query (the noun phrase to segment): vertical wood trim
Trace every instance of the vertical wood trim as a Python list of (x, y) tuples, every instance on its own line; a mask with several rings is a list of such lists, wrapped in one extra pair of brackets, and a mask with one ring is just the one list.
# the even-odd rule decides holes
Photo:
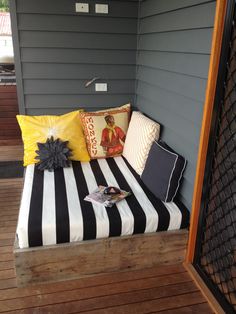
[(210, 130), (212, 114), (213, 110), (216, 87), (217, 82), (218, 70), (220, 60), (222, 40), (223, 36), (225, 16), (226, 14), (227, 0), (217, 0), (216, 7), (213, 35), (211, 49), (210, 66), (209, 64), (208, 78), (204, 108), (200, 138), (199, 144), (198, 157), (194, 187), (194, 191), (193, 196), (189, 239), (186, 257), (186, 263), (192, 263), (193, 261), (196, 242), (197, 230), (200, 210), (202, 191), (204, 176)]
[(17, 24), (17, 17), (16, 0), (11, 0), (9, 1), (10, 7), (10, 14), (11, 20), (12, 36), (14, 52), (14, 60), (16, 75), (16, 83), (17, 91), (18, 103), (19, 111), (21, 114), (25, 114), (25, 109), (24, 92), (23, 87), (22, 72), (22, 68), (20, 54), (19, 36)]

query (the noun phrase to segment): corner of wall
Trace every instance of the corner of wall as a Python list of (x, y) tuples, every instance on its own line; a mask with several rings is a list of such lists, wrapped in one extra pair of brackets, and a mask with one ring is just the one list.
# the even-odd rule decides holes
[(141, 4), (142, 0), (138, 0), (138, 10), (137, 25), (137, 29), (136, 46), (136, 56), (135, 63), (136, 61), (135, 74), (135, 83), (134, 100), (134, 108), (137, 108), (137, 90), (138, 82), (137, 78), (138, 68), (138, 57), (139, 53), (138, 46), (139, 48), (139, 43), (140, 35), (139, 37), (140, 31), (140, 27), (141, 9)]

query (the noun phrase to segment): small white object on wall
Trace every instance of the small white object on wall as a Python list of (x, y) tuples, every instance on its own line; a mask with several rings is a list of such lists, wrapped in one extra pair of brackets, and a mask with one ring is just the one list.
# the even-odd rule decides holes
[(107, 83), (96, 83), (95, 86), (95, 91), (100, 92), (107, 92)]
[(108, 14), (108, 4), (95, 4), (95, 13), (104, 14)]
[(76, 11), (76, 12), (81, 13), (89, 13), (89, 4), (87, 3), (76, 3), (75, 7)]

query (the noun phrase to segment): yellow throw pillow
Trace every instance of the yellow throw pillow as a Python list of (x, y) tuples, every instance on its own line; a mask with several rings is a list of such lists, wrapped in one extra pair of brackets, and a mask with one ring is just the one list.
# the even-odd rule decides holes
[(72, 155), (69, 159), (80, 161), (89, 161), (90, 159), (86, 146), (85, 138), (84, 137), (79, 115), (80, 109), (60, 116), (35, 116), (17, 115), (17, 119), (21, 129), (23, 142), (24, 142), (24, 166), (31, 164), (37, 163), (35, 151), (38, 149), (37, 143), (43, 143), (52, 136), (56, 139), (58, 138), (64, 141), (69, 141), (68, 146), (72, 151)]
[(130, 104), (128, 104), (123, 106), (115, 108), (93, 112), (81, 112), (80, 115), (83, 127), (87, 145), (88, 151), (92, 159), (110, 157), (118, 156), (122, 153), (128, 127), (130, 112)]

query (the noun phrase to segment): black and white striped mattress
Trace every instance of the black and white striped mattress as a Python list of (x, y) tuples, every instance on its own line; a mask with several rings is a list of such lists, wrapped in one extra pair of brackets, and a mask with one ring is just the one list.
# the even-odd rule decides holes
[[(169, 230), (175, 230), (187, 227), (189, 222), (189, 211), (177, 200), (170, 203), (164, 203), (155, 197), (144, 185), (138, 176), (123, 157), (94, 160), (90, 162), (73, 162), (70, 168), (59, 169), (53, 172), (39, 171), (33, 164), (26, 168), (24, 185), (18, 221), (17, 232), (20, 248), (23, 248), (69, 242), (93, 239)], [(113, 185), (132, 192), (132, 195), (121, 201), (111, 208), (107, 208), (103, 206), (84, 201), (84, 197), (96, 189), (98, 185)]]

